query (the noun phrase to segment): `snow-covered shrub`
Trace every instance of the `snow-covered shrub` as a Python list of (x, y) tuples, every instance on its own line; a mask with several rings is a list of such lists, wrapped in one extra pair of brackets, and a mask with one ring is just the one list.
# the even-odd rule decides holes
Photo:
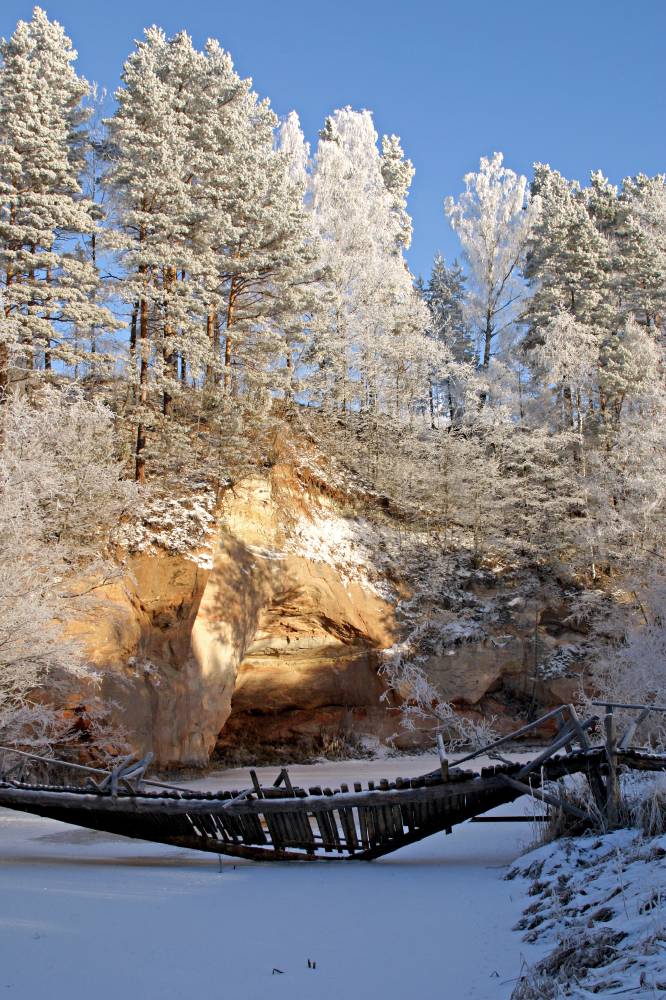
[[(105, 556), (110, 528), (135, 500), (135, 487), (122, 478), (122, 464), (114, 458), (113, 416), (102, 404), (87, 402), (75, 388), (65, 392), (45, 389), (34, 405), (19, 397), (4, 403), (0, 412), (3, 436), (0, 448), (0, 696), (0, 738), (40, 743), (52, 732), (54, 716), (50, 701), (63, 697), (68, 683), (89, 673), (75, 642), (62, 638), (60, 625), (86, 586), (80, 583), (114, 572)], [(50, 700), (37, 693), (48, 681)]]
[[(647, 836), (635, 830), (619, 830), (605, 835), (561, 840), (530, 853), (506, 877), (523, 876), (526, 908), (514, 930), (522, 932), (525, 943), (538, 944), (541, 955), (532, 969), (524, 964), (511, 1000), (569, 997), (581, 999), (596, 996), (658, 996), (664, 989), (664, 945), (666, 941), (666, 868), (663, 862), (666, 851), (665, 835)], [(543, 956), (544, 945), (550, 953)]]
[[(664, 594), (660, 589), (652, 593), (649, 605), (655, 609), (650, 620), (629, 628), (621, 641), (602, 650), (593, 666), (587, 687), (593, 689), (593, 697), (597, 700), (607, 699), (613, 703), (666, 705), (666, 620), (664, 616)], [(638, 727), (631, 742), (636, 745), (648, 742), (656, 746), (666, 746), (666, 713), (652, 712)], [(637, 718), (637, 711), (616, 710), (620, 735)], [(591, 694), (582, 692), (582, 699), (590, 708)]]
[(411, 639), (383, 651), (379, 672), (388, 687), (382, 698), (386, 702), (392, 694), (397, 695), (401, 702), (400, 714), (402, 727), (407, 730), (415, 730), (417, 722), (429, 722), (432, 728), (434, 743), (436, 733), (440, 732), (451, 750), (464, 746), (481, 747), (497, 737), (492, 728), (494, 719), (475, 721), (461, 714), (449, 703), (443, 699), (428, 677), (423, 665), (424, 657), (415, 655)]

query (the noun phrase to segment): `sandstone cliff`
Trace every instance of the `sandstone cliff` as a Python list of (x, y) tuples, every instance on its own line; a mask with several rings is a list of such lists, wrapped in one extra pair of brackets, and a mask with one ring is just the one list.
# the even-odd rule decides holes
[[(378, 673), (381, 651), (397, 643), (411, 626), (406, 604), (420, 623), (422, 665), (440, 695), (469, 713), (496, 713), (510, 727), (531, 700), (542, 704), (570, 698), (573, 682), (552, 669), (535, 679), (535, 662), (575, 647), (582, 637), (565, 624), (568, 603), (556, 584), (538, 588), (528, 577), (475, 571), (457, 560), (439, 582), (440, 600), (417, 601), (410, 589), (415, 565), (438, 559), (436, 550), (405, 545), (401, 527), (386, 517), (374, 524), (355, 509), (345, 509), (315, 486), (303, 484), (289, 467), (277, 465), (262, 477), (249, 478), (223, 496), (211, 534), (209, 558), (152, 547), (124, 555), (124, 576), (97, 591), (94, 605), (68, 628), (80, 636), (102, 679), (101, 692), (137, 750), (153, 749), (161, 766), (205, 766), (214, 748), (312, 742), (338, 734), (396, 739), (399, 745), (433, 740), (427, 723), (423, 734), (401, 732), (396, 699)], [(426, 618), (435, 640), (429, 642), (419, 618)]]

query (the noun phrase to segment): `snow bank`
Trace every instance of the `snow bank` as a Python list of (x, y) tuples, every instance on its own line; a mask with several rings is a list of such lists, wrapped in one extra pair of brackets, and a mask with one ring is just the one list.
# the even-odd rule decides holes
[(531, 899), (515, 929), (521, 931), (523, 941), (549, 953), (525, 971), (513, 995), (516, 1000), (530, 1000), (566, 997), (581, 999), (596, 996), (655, 997), (666, 989), (666, 835), (646, 838), (637, 830), (623, 830), (601, 836), (562, 840), (530, 853), (506, 876), (511, 879), (519, 875), (526, 879), (525, 892)]

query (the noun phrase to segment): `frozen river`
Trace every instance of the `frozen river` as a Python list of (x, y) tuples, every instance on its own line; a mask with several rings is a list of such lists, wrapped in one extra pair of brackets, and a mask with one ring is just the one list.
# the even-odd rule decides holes
[[(462, 824), (449, 836), (440, 834), (373, 863), (265, 864), (226, 860), (200, 853), (120, 838), (0, 809), (0, 996), (18, 1000), (67, 1000), (84, 994), (98, 1000), (227, 1000), (359, 1000), (367, 997), (452, 1000), (507, 1000), (521, 967), (521, 938), (510, 929), (519, 917), (523, 899), (520, 882), (503, 880), (506, 868), (529, 843), (534, 834), (530, 824)], [(422, 773), (438, 765), (434, 757), (384, 759), (289, 767), (293, 783), (323, 785)], [(247, 787), (247, 769), (217, 773), (190, 784), (194, 787)], [(258, 769), (261, 779), (273, 781), (277, 767)], [(522, 808), (521, 801), (502, 810), (514, 814)]]

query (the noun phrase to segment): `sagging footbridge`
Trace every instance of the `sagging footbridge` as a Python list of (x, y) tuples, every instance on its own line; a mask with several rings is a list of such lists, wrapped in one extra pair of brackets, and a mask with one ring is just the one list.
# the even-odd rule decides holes
[[(563, 705), (517, 731), (450, 764), (439, 739), (440, 768), (414, 778), (400, 778), (333, 788), (293, 786), (287, 770), (282, 768), (273, 786), (262, 785), (252, 770), (250, 786), (242, 790), (211, 792), (181, 788), (144, 777), (150, 759), (123, 759), (110, 771), (57, 763), (86, 778), (78, 784), (44, 784), (15, 777), (3, 761), (15, 754), (26, 759), (34, 756), (11, 748), (0, 748), (0, 806), (132, 838), (253, 860), (373, 860), (468, 820), (508, 819), (486, 816), (491, 811), (526, 794), (574, 817), (582, 825), (616, 826), (620, 807), (619, 776), (623, 768), (647, 771), (666, 771), (666, 755), (630, 747), (636, 722), (619, 738), (615, 726), (614, 708), (635, 708), (644, 718), (647, 711), (666, 711), (663, 706), (620, 706), (604, 703), (605, 715), (581, 721), (572, 705)], [(500, 747), (555, 720), (558, 730), (547, 747), (526, 763), (499, 757)], [(590, 786), (589, 807), (575, 804), (552, 784), (567, 775), (584, 774)], [(486, 753), (499, 761), (476, 772), (460, 766)], [(589, 733), (599, 728), (604, 737), (599, 745), (592, 744)]]

